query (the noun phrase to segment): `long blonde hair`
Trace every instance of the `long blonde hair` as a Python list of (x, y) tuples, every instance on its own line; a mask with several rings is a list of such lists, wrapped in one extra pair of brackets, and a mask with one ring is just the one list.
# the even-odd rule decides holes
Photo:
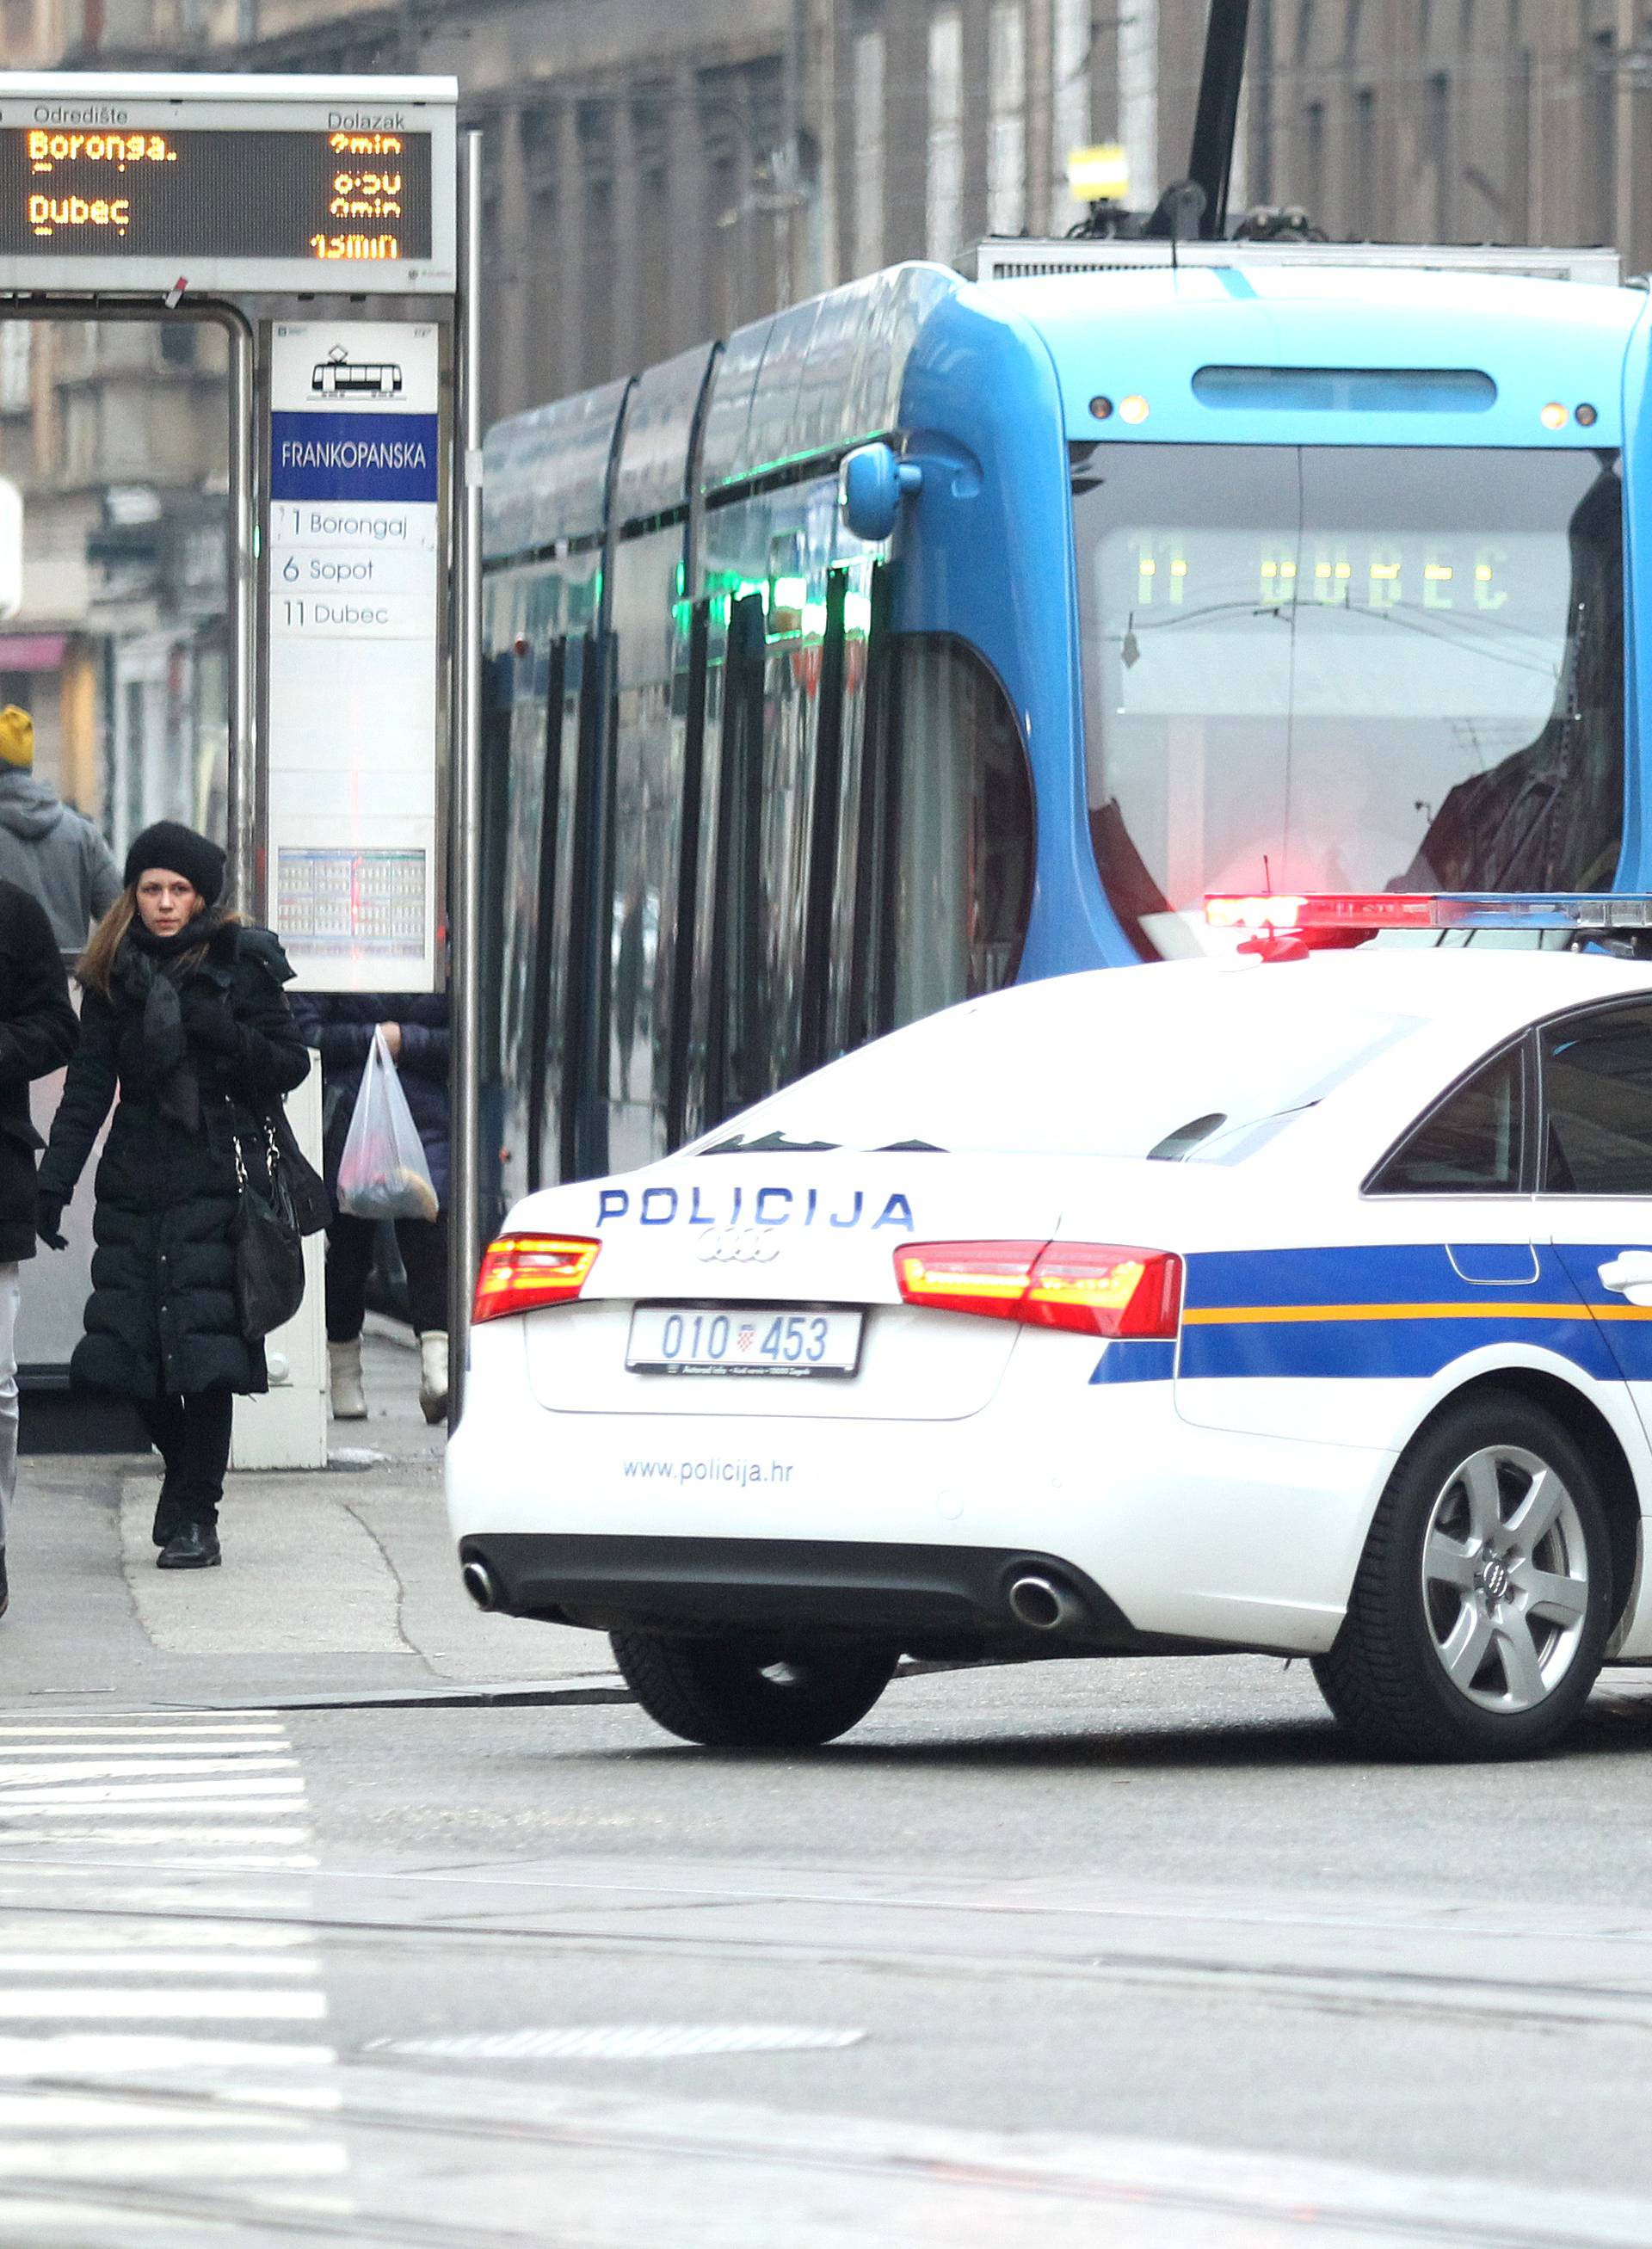
[[(114, 964), (122, 944), (138, 915), (136, 884), (125, 887), (96, 926), (74, 970), (82, 988), (92, 989), (106, 999), (110, 996)], [(200, 945), (181, 956), (176, 967), (180, 976), (192, 973), (203, 960), (213, 933), (226, 924), (242, 924), (246, 918), (238, 912), (203, 903), (194, 918), (203, 923)]]
[(111, 978), (115, 956), (137, 913), (135, 885), (123, 889), (97, 925), (76, 966), (75, 973), (83, 988), (95, 991), (106, 999), (110, 995)]

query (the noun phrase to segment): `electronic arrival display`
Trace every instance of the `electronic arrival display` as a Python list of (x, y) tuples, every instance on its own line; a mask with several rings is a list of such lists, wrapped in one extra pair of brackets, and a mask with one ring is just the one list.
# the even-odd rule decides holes
[(171, 295), (181, 285), (190, 292), (445, 293), (455, 285), (456, 85), (447, 79), (348, 79), (0, 73), (0, 290)]
[(156, 257), (178, 261), (181, 272), (196, 257), (308, 259), (321, 265), (423, 261), (431, 254), (431, 141), (430, 132), (153, 129), (110, 127), (0, 127), (0, 256)]

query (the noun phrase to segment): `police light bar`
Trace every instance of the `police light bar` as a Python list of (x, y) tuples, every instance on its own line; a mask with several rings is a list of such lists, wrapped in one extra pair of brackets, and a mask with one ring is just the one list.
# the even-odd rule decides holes
[(1652, 928), (1652, 895), (1620, 893), (1463, 893), (1384, 894), (1319, 894), (1209, 895), (1205, 899), (1206, 919), (1210, 927), (1253, 932), (1376, 932), (1387, 929), (1437, 931), (1475, 929), (1596, 931)]

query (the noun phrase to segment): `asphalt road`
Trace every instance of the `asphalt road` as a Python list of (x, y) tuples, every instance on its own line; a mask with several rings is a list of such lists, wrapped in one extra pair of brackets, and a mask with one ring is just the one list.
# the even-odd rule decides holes
[(1604, 1698), (1566, 1755), (1521, 1770), (1414, 1771), (1368, 1765), (1342, 1751), (1301, 1669), (1238, 1661), (1028, 1668), (901, 1679), (854, 1737), (818, 1755), (711, 1755), (667, 1744), (630, 1706), (403, 1706), (247, 1715), (68, 1710), (5, 1718), (0, 1759), (0, 2241), (84, 2244), (630, 2244), (646, 2238), (720, 2245), (972, 2242), (1636, 2244), (1652, 2239), (1651, 1708)]
[[(231, 1496), (223, 1577), (158, 1592), (141, 1544), (138, 1469), (36, 1468), (20, 1514), (19, 1613), (0, 1627), (0, 2243), (14, 2249), (235, 2249), (306, 2244), (413, 2249), (616, 2249), (662, 2240), (694, 2249), (1275, 2248), (1277, 2244), (1646, 2249), (1652, 2220), (1652, 1688), (1610, 1676), (1565, 1754), (1522, 1768), (1411, 1770), (1362, 1761), (1334, 1733), (1304, 1667), (1253, 1659), (1045, 1666), (903, 1677), (848, 1740), (816, 1754), (708, 1754), (671, 1743), (617, 1694), (598, 1641), (466, 1628), (433, 1590), (442, 1531), (418, 1467), (297, 1495), (318, 1533), (342, 1509), (385, 1565), (313, 1605), (314, 1647), (271, 1587), (261, 1639), (243, 1570), (290, 1495)], [(481, 1647), (529, 1702), (490, 1701)]]

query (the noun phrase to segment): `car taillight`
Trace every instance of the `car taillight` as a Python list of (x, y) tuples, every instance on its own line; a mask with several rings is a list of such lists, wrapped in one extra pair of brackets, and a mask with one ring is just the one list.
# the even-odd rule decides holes
[(1058, 1241), (973, 1241), (916, 1244), (895, 1251), (896, 1276), (902, 1297), (907, 1303), (1111, 1338), (1174, 1338), (1180, 1311), (1181, 1260), (1173, 1254), (1139, 1248)]
[(506, 1235), (492, 1242), (484, 1255), (475, 1290), (472, 1319), (478, 1323), (577, 1299), (602, 1246), (595, 1239), (525, 1235)]

